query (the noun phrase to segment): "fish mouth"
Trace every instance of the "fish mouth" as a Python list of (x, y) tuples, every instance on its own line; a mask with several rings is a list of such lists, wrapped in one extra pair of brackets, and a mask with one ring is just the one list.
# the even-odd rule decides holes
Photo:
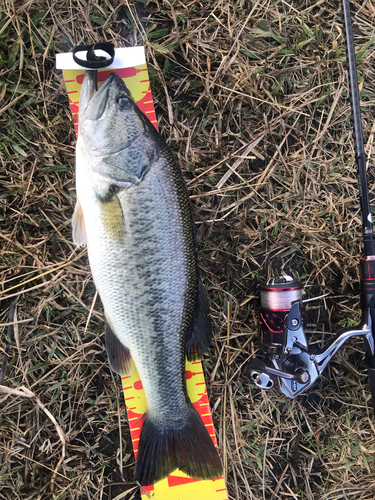
[(93, 121), (101, 119), (107, 106), (107, 101), (111, 98), (117, 101), (124, 93), (127, 98), (130, 94), (123, 81), (116, 73), (111, 72), (99, 90), (94, 93), (85, 110), (85, 118)]
[[(115, 157), (131, 146), (133, 139), (126, 136), (114, 139), (114, 129), (113, 120), (117, 120), (120, 125), (123, 123), (123, 117), (119, 115), (120, 111), (118, 101), (123, 98), (131, 99), (131, 94), (122, 80), (116, 73), (111, 72), (100, 88), (100, 89), (93, 93), (83, 113), (85, 123), (86, 121), (86, 146), (89, 150), (92, 156), (98, 158), (112, 157), (114, 163)], [(90, 134), (87, 132), (90, 128), (93, 132)], [(82, 129), (82, 133), (85, 134), (85, 129)]]

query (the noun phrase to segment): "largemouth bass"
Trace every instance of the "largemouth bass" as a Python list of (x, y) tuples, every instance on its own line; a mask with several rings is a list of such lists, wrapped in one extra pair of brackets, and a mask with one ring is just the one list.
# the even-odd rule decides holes
[(147, 401), (147, 411), (140, 438), (135, 477), (142, 485), (150, 485), (165, 477), (177, 468), (192, 477), (208, 479), (222, 476), (220, 459), (207, 430), (187, 395), (185, 372), (185, 353), (190, 358), (204, 353), (209, 346), (211, 332), (208, 301), (198, 275), (197, 256), (194, 227), (189, 199), (180, 168), (164, 140), (134, 103), (128, 90), (120, 77), (112, 72), (97, 92), (97, 71), (87, 71), (81, 88), (78, 140), (76, 150), (76, 171), (77, 202), (73, 218), (73, 240), (78, 245), (87, 244), (89, 260), (95, 284), (104, 306), (106, 321), (106, 347), (111, 368), (122, 376), (129, 372), (131, 354), (140, 375)]

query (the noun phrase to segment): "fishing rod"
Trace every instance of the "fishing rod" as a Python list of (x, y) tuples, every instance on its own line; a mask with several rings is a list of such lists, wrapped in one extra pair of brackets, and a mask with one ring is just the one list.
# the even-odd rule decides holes
[(358, 326), (341, 330), (323, 349), (313, 350), (309, 344), (305, 331), (305, 303), (322, 297), (302, 301), (303, 285), (289, 276), (280, 276), (258, 286), (260, 297), (260, 316), (259, 339), (261, 358), (252, 358), (248, 365), (247, 372), (250, 379), (257, 387), (268, 390), (276, 384), (287, 397), (294, 398), (310, 388), (322, 373), (330, 361), (347, 340), (355, 336), (362, 337), (365, 345), (366, 359), (374, 409), (375, 409), (375, 349), (374, 345), (375, 331), (375, 259), (373, 230), (366, 171), (366, 161), (363, 138), (355, 54), (349, 0), (342, 0), (343, 21), (345, 30), (346, 48), (355, 155), (358, 172), (359, 193), (362, 222), (363, 256), (360, 261), (360, 304), (362, 316)]

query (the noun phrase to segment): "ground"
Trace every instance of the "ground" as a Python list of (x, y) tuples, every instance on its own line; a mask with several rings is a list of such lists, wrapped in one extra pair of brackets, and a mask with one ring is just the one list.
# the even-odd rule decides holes
[[(308, 311), (308, 330), (315, 342), (326, 341), (342, 326), (353, 325), (359, 320), (359, 261), (361, 253), (361, 228), (340, 2), (331, 0), (189, 1), (91, 1), (3, 0), (0, 12), (0, 240), (1, 307), (0, 358), (8, 343), (9, 304), (16, 303), (17, 326), (9, 350), (9, 360), (3, 384), (11, 394), (0, 393), (0, 499), (41, 499), (54, 498), (81, 499), (140, 498), (133, 479), (134, 461), (119, 378), (110, 373), (103, 345), (103, 311), (91, 277), (85, 250), (73, 246), (70, 226), (75, 200), (74, 171), (75, 134), (62, 75), (55, 68), (55, 52), (68, 51), (78, 44), (108, 39), (118, 46), (145, 45), (160, 131), (179, 159), (191, 197), (197, 228), (202, 279), (210, 300), (214, 330), (213, 346), (203, 361), (230, 500), (303, 500), (374, 499), (375, 423), (361, 340), (356, 339), (340, 352), (310, 394), (291, 402), (276, 391), (264, 393), (248, 382), (245, 365), (257, 349), (258, 310), (254, 295), (257, 282), (285, 272), (304, 282), (309, 297), (330, 291), (330, 297), (311, 304)], [(352, 5), (365, 144), (369, 162), (370, 200), (374, 198), (373, 142), (374, 138), (374, 81), (375, 7), (371, 0)], [(22, 398), (10, 391), (24, 386)], [(249, 147), (261, 133), (261, 141)]]

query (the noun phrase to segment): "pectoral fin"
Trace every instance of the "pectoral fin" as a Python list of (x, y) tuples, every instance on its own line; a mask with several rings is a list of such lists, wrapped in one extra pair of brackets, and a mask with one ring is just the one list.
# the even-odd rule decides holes
[(106, 322), (105, 329), (105, 339), (106, 349), (110, 366), (113, 371), (121, 375), (130, 375), (132, 371), (132, 367), (131, 360), (130, 351), (121, 343), (108, 324)]
[(123, 213), (120, 201), (116, 194), (113, 194), (111, 189), (105, 198), (100, 198), (100, 204), (101, 216), (105, 229), (109, 236), (113, 238), (117, 242), (123, 240), (125, 236), (125, 227)]
[(201, 282), (199, 282), (199, 291), (198, 304), (191, 334), (186, 339), (186, 353), (189, 361), (195, 361), (202, 358), (202, 357), (207, 351), (211, 343), (212, 335), (212, 329), (209, 314), (209, 302), (203, 286)]
[(73, 242), (79, 247), (87, 244), (87, 239), (86, 230), (83, 211), (79, 200), (77, 200), (72, 220), (72, 228)]

